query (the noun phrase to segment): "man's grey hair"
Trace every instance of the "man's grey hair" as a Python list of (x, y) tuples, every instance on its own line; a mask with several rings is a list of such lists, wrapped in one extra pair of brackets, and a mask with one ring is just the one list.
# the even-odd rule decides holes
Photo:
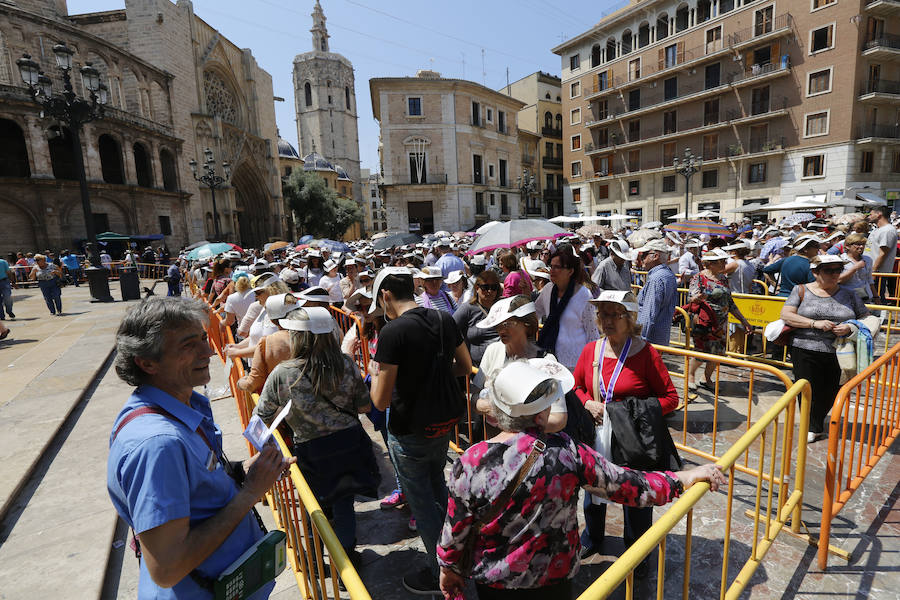
[(152, 296), (128, 311), (119, 326), (116, 338), (116, 346), (117, 354), (114, 365), (117, 373), (122, 380), (131, 385), (138, 386), (142, 384), (146, 375), (135, 362), (135, 358), (158, 360), (162, 357), (165, 331), (195, 323), (202, 325), (208, 320), (208, 314), (203, 304), (198, 301), (185, 298)]
[(536, 426), (535, 421), (535, 415), (525, 415), (513, 417), (505, 413), (492, 403), (491, 408), (491, 414), (496, 421), (499, 429), (506, 432), (516, 433), (525, 431)]

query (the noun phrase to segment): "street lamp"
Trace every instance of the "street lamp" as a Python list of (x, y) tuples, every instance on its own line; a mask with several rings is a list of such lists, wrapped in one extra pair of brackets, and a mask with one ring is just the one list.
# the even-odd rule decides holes
[(88, 99), (79, 98), (73, 89), (71, 77), (73, 50), (61, 42), (52, 48), (63, 82), (63, 92), (53, 95), (51, 79), (42, 73), (40, 64), (33, 60), (30, 55), (25, 54), (16, 61), (21, 78), (28, 88), (33, 101), (41, 107), (41, 116), (51, 118), (66, 126), (71, 135), (71, 144), (78, 176), (87, 241), (86, 248), (92, 267), (87, 272), (92, 298), (101, 301), (112, 301), (108, 285), (108, 270), (101, 268), (101, 264), (85, 171), (84, 159), (80, 138), (84, 124), (103, 117), (105, 104), (108, 98), (106, 86), (100, 83), (100, 72), (87, 61), (80, 71), (84, 88), (90, 93)]
[(690, 148), (685, 148), (683, 159), (679, 161), (679, 157), (674, 157), (673, 164), (676, 172), (685, 178), (685, 220), (687, 220), (689, 215), (689, 202), (690, 180), (695, 173), (701, 170), (702, 166), (702, 158), (695, 157), (691, 152)]
[(224, 177), (220, 176), (216, 173), (216, 165), (214, 156), (212, 150), (207, 147), (204, 151), (204, 155), (205, 161), (203, 165), (203, 174), (198, 174), (198, 162), (192, 158), (189, 163), (194, 179), (209, 188), (212, 196), (213, 214), (213, 222), (216, 241), (220, 240), (220, 235), (219, 220), (217, 210), (215, 194), (215, 189), (223, 187), (227, 183), (231, 176), (231, 169), (230, 164), (226, 161), (221, 164), (224, 175)]
[(522, 176), (518, 177), (516, 181), (522, 195), (525, 199), (526, 211), (526, 216), (530, 214), (531, 204), (531, 196), (536, 190), (535, 179), (534, 175), (529, 175), (528, 169), (523, 169), (523, 173)]

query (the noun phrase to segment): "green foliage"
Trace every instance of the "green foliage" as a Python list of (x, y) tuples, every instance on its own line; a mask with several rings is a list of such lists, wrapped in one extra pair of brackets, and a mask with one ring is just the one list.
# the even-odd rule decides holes
[(296, 168), (283, 186), (283, 194), (287, 207), (293, 214), (298, 237), (308, 233), (316, 237), (338, 238), (355, 222), (362, 221), (364, 215), (354, 200), (339, 198), (334, 189), (326, 186), (324, 180), (313, 172), (308, 172)]

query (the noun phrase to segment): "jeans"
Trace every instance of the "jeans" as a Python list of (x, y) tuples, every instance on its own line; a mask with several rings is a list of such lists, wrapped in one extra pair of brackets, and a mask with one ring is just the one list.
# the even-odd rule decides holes
[(178, 281), (171, 281), (171, 280), (167, 282), (168, 290), (167, 296), (181, 296), (181, 284), (180, 280)]
[(388, 437), (389, 452), (403, 491), (417, 525), (418, 532), (424, 544), (427, 555), (428, 566), (435, 578), (439, 574), (436, 556), (436, 547), (445, 518), (448, 499), (448, 493), (444, 473), (449, 445), (449, 435), (434, 439), (430, 439), (414, 434), (396, 436), (389, 432)]
[(332, 517), (332, 527), (342, 547), (349, 553), (355, 549), (356, 543), (356, 517), (354, 507), (354, 496), (347, 496), (336, 501), (328, 507), (323, 507), (324, 512), (330, 512)]
[[(591, 495), (585, 492), (583, 505), (586, 527), (581, 536), (581, 545), (586, 548), (599, 546), (604, 541), (607, 504), (592, 504)], [(653, 507), (640, 508), (627, 506), (623, 506), (624, 526), (623, 539), (625, 547), (629, 547), (649, 529), (652, 524)]]
[(836, 356), (835, 352), (821, 352), (791, 346), (791, 355), (795, 380), (806, 379), (810, 382), (811, 390), (811, 397), (809, 427), (809, 432), (820, 434), (826, 430), (825, 420), (834, 403), (837, 394), (841, 387), (840, 380), (841, 371)]
[(52, 314), (62, 313), (61, 294), (61, 290), (58, 282), (56, 278), (48, 280), (39, 280), (38, 283), (48, 308)]
[(8, 278), (0, 279), (0, 318), (5, 318), (5, 311), (12, 315), (14, 314), (12, 309), (13, 305), (11, 286), (10, 282)]

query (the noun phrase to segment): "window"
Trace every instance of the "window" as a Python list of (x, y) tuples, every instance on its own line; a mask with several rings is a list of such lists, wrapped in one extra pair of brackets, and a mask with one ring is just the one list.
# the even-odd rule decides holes
[(345, 87), (345, 103), (347, 111), (351, 110), (350, 90), (349, 87)]
[(822, 51), (827, 50), (833, 47), (833, 33), (834, 27), (833, 23), (817, 29), (812, 30), (810, 34), (810, 54)]
[(640, 119), (635, 119), (628, 122), (628, 141), (631, 142), (638, 141), (640, 138)]
[(497, 115), (498, 121), (498, 131), (502, 133), (508, 133), (507, 125), (506, 120), (506, 113), (503, 111), (498, 111)]
[(485, 108), (485, 121), (488, 123), (493, 123), (493, 109), (491, 108)]
[(748, 180), (748, 184), (762, 183), (766, 181), (766, 174), (767, 162), (761, 162), (759, 163), (752, 163), (749, 165)]
[(638, 110), (640, 107), (640, 89), (636, 89), (629, 92), (628, 101), (628, 111)]
[(571, 163), (571, 173), (572, 177), (580, 177), (582, 173), (582, 166), (581, 161), (576, 161)]
[(811, 10), (814, 11), (824, 7), (828, 6), (837, 2), (837, 0), (812, 0), (812, 6)]
[(677, 62), (677, 44), (673, 44), (668, 46), (664, 50), (664, 68), (669, 68), (675, 66)]
[(475, 154), (477, 155), (473, 155), (473, 183), (478, 184), (483, 184), (482, 161), (482, 156)]
[(545, 157), (549, 158), (553, 158), (553, 143), (551, 142), (545, 142)]
[(702, 142), (703, 146), (702, 157), (705, 160), (712, 160), (718, 158), (718, 134), (703, 135)]
[(409, 97), (408, 100), (408, 116), (422, 116), (422, 97)]
[(508, 200), (507, 194), (500, 194), (501, 208), (501, 215), (509, 215), (509, 211)]
[(377, 210), (377, 201), (373, 201), (371, 204), (372, 206), (372, 210)]
[(178, 186), (176, 169), (174, 156), (168, 149), (160, 149), (159, 156), (163, 182), (163, 188), (167, 191), (177, 191)]
[(717, 87), (721, 84), (721, 66), (718, 62), (705, 67), (705, 89), (709, 89)]
[(495, 198), (495, 194), (491, 193), (489, 195), (489, 202), (492, 207), (496, 205)]
[(506, 187), (508, 183), (508, 175), (507, 160), (503, 159), (499, 159), (498, 164), (498, 168), (499, 182), (502, 187)]
[(829, 110), (805, 115), (805, 132), (804, 137), (811, 137), (824, 135), (828, 135), (829, 123)]
[(767, 34), (771, 32), (773, 27), (773, 16), (774, 6), (769, 6), (767, 7), (756, 11), (754, 23), (754, 35), (759, 36)]
[(591, 66), (592, 68), (596, 67), (600, 65), (602, 61), (602, 50), (600, 45), (597, 44), (592, 47), (591, 52)]
[(570, 84), (570, 98), (574, 98), (580, 96), (581, 91), (580, 88), (580, 82), (577, 81)]
[(628, 196), (635, 196), (640, 195), (640, 180), (633, 180), (628, 182)]
[(677, 89), (678, 89), (676, 76), (665, 80), (664, 83), (664, 100), (671, 100), (676, 98), (678, 94)]
[(329, 105), (332, 105), (333, 103), (333, 99), (332, 95), (328, 95), (327, 100)]
[(545, 185), (545, 191), (550, 191), (554, 189), (554, 176), (551, 174), (546, 174)]
[(475, 192), (475, 210), (476, 214), (486, 214), (484, 203), (484, 196), (483, 192)]
[(676, 192), (677, 180), (675, 175), (668, 175), (663, 177), (662, 184), (662, 189), (663, 193), (672, 193)]
[(415, 184), (422, 184), (427, 183), (426, 156), (425, 151), (421, 152), (410, 152), (408, 158), (409, 158), (410, 172), (410, 183)]
[(676, 152), (676, 146), (675, 142), (669, 142), (663, 144), (663, 166), (672, 166), (674, 163), (674, 159)]
[(603, 120), (607, 118), (609, 114), (608, 109), (608, 101), (604, 99), (596, 102), (597, 108), (597, 120)]
[(577, 54), (570, 56), (570, 70), (576, 70), (580, 68), (580, 55)]
[(305, 106), (310, 107), (312, 104), (312, 95), (311, 86), (309, 82), (304, 83), (304, 92)]
[(764, 148), (768, 148), (768, 124), (761, 124), (759, 125), (751, 125), (750, 130), (750, 151), (751, 153), (764, 151)]
[(481, 122), (481, 118), (480, 103), (472, 101), (472, 111), (471, 115), (472, 121), (472, 125), (480, 126)]
[(581, 111), (580, 107), (575, 109), (571, 110), (570, 117), (570, 124), (574, 125), (581, 123)]
[(573, 202), (576, 203), (580, 203), (581, 199), (581, 190), (580, 188), (576, 188), (572, 190), (573, 198)]
[(708, 54), (721, 50), (723, 46), (722, 39), (722, 27), (720, 26), (706, 31), (706, 39), (705, 52)]
[(712, 125), (719, 122), (719, 99), (715, 98), (704, 102), (704, 125)]
[(628, 169), (633, 172), (640, 170), (640, 150), (631, 150), (628, 154)]
[(138, 142), (133, 145), (133, 153), (137, 183), (139, 187), (151, 187), (153, 184), (153, 178), (150, 157), (145, 147), (142, 143)]
[(571, 150), (575, 151), (581, 149), (581, 134), (575, 135), (571, 137)]
[(832, 67), (818, 71), (808, 73), (807, 97), (830, 92), (831, 92), (831, 81)]
[(489, 164), (488, 167), (488, 177), (489, 179), (493, 179), (495, 177), (495, 173), (494, 164)]
[[(372, 198), (377, 198), (377, 190), (373, 187), (371, 190), (370, 194)], [(372, 207), (375, 208), (375, 206)]]
[(864, 151), (861, 153), (860, 166), (860, 173), (873, 173), (874, 152), (870, 150), (871, 151)]
[(170, 217), (165, 215), (159, 215), (158, 218), (159, 223), (160, 233), (165, 236), (172, 235), (172, 231)]
[(609, 79), (608, 71), (604, 71), (597, 74), (597, 78), (598, 82), (598, 90), (601, 91), (608, 89)]
[(758, 88), (752, 90), (751, 99), (751, 115), (763, 114), (769, 111), (769, 86)]
[(628, 75), (629, 81), (633, 81), (639, 79), (641, 76), (641, 62), (639, 58), (628, 61)]
[(802, 177), (807, 178), (820, 177), (824, 176), (824, 170), (825, 156), (822, 155), (803, 156), (803, 172)]
[(609, 164), (611, 159), (610, 155), (599, 157), (596, 162), (595, 173), (598, 176), (607, 176), (609, 173)]
[(704, 170), (702, 173), (702, 188), (706, 189), (711, 188), (716, 188), (718, 185), (718, 169), (713, 169), (711, 170)]
[(674, 134), (677, 130), (677, 111), (672, 110), (664, 113), (663, 116), (663, 130), (664, 134)]
[(891, 173), (900, 173), (900, 152), (893, 152), (892, 158), (891, 169)]
[(605, 184), (597, 187), (597, 199), (609, 199), (609, 184)]

